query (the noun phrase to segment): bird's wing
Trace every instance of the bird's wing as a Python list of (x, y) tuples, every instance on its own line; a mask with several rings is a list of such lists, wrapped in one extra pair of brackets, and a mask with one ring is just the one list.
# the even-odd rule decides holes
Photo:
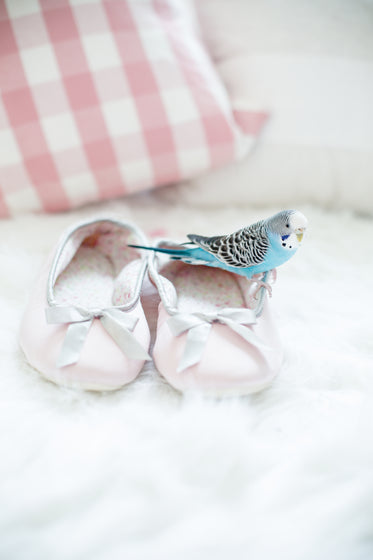
[(223, 236), (207, 237), (191, 234), (187, 236), (192, 242), (214, 256), (223, 263), (229, 266), (244, 268), (260, 264), (264, 261), (269, 245), (269, 240), (267, 235), (264, 221), (262, 221), (228, 235)]

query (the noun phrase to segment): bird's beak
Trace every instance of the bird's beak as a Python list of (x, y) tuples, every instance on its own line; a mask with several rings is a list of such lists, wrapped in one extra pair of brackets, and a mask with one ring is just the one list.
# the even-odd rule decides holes
[(304, 233), (304, 229), (302, 228), (298, 228), (300, 229), (297, 229), (295, 233), (296, 233), (296, 236), (299, 243), (301, 243), (301, 242), (303, 238)]

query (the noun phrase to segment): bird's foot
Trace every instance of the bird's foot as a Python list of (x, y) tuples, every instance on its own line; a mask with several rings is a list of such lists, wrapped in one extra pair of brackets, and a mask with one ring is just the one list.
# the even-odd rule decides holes
[(256, 285), (254, 292), (252, 293), (252, 297), (256, 298), (257, 299), (258, 294), (262, 288), (266, 289), (268, 293), (269, 297), (272, 297), (272, 287), (269, 283), (258, 278), (253, 277), (251, 280), (252, 283)]

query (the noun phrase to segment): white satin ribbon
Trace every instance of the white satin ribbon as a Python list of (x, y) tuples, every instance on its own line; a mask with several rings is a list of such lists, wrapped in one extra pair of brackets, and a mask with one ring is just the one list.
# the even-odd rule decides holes
[(99, 319), (102, 325), (115, 342), (129, 358), (140, 360), (151, 360), (147, 352), (136, 339), (132, 332), (138, 322), (138, 318), (134, 317), (119, 309), (111, 308), (91, 310), (72, 306), (54, 306), (45, 308), (47, 323), (60, 324), (70, 323), (69, 324), (56, 364), (56, 366), (60, 368), (76, 363), (78, 360), (87, 335), (94, 319)]
[(201, 360), (211, 329), (213, 323), (219, 323), (225, 325), (238, 334), (245, 340), (261, 350), (268, 350), (268, 348), (252, 330), (244, 325), (252, 325), (257, 322), (255, 312), (249, 309), (231, 308), (226, 308), (214, 313), (179, 313), (172, 315), (168, 321), (169, 328), (174, 336), (178, 336), (188, 331), (186, 343), (183, 355), (177, 369), (180, 372), (196, 364)]

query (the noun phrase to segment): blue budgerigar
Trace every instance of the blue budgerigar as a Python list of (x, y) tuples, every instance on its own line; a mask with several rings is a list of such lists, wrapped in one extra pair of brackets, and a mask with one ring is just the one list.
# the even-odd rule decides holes
[(255, 274), (269, 271), (279, 266), (291, 258), (295, 253), (300, 245), (307, 226), (307, 219), (301, 212), (294, 210), (284, 210), (265, 220), (259, 221), (249, 226), (227, 235), (208, 237), (192, 234), (187, 235), (189, 242), (178, 245), (172, 244), (155, 247), (131, 246), (167, 254), (171, 259), (180, 260), (189, 264), (210, 266), (220, 268), (250, 278)]

